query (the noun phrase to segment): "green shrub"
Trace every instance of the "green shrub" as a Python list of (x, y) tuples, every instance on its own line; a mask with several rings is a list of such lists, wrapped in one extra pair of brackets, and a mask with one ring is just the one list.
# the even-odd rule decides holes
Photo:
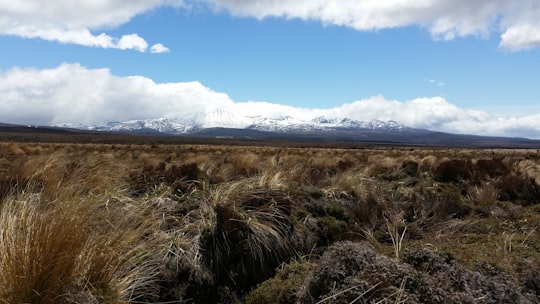
[(282, 304), (295, 303), (297, 300), (297, 294), (304, 284), (307, 277), (314, 267), (316, 265), (310, 262), (301, 260), (284, 265), (279, 269), (274, 277), (265, 281), (260, 284), (246, 296), (245, 301), (248, 304), (273, 304), (278, 303)]

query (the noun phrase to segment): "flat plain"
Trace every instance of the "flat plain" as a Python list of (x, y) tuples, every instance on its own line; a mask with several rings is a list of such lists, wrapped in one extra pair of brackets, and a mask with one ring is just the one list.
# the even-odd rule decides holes
[(0, 298), (7, 303), (385, 303), (537, 303), (540, 295), (540, 185), (540, 151), (529, 149), (479, 149), (351, 145), (331, 146), (273, 144), (210, 142), (130, 142), (129, 138), (106, 143), (89, 135), (82, 140), (60, 142), (17, 138), (0, 143)]

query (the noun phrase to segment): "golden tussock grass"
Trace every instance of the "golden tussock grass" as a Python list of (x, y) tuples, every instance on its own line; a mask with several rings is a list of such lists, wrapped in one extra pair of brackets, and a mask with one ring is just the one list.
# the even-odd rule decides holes
[(149, 249), (141, 246), (141, 236), (147, 228), (143, 220), (137, 216), (130, 217), (124, 210), (114, 211), (110, 204), (106, 205), (99, 200), (93, 201), (43, 201), (38, 194), (25, 194), (3, 202), (0, 217), (0, 296), (5, 303), (53, 303), (79, 301), (90, 303), (107, 301), (111, 303), (128, 302), (156, 292), (157, 261), (151, 256)]
[[(280, 281), (276, 269), (296, 269), (285, 264), (300, 257), (310, 256), (310, 264), (316, 265), (327, 249), (342, 241), (367, 241), (374, 245), (377, 253), (399, 258), (391, 261), (401, 264), (407, 248), (414, 246), (447, 253), (472, 268), (480, 261), (492, 264), (524, 280), (525, 268), (538, 269), (540, 257), (537, 253), (540, 188), (537, 184), (540, 164), (538, 151), (423, 148), (380, 148), (346, 149), (268, 147), (249, 146), (19, 143), (0, 143), (0, 299), (7, 303), (122, 303), (182, 301), (215, 302), (242, 302), (258, 283), (277, 289)], [(293, 290), (306, 290), (302, 282), (310, 280), (312, 274), (302, 270), (303, 279), (287, 280), (288, 300), (296, 301)], [(397, 280), (396, 290), (403, 290), (402, 280)], [(272, 291), (257, 296), (272, 298)]]

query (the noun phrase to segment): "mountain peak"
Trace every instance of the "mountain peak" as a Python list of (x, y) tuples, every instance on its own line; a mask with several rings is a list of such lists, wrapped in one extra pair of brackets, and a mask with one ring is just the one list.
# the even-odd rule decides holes
[(206, 129), (217, 128), (240, 129), (293, 134), (311, 134), (319, 132), (327, 133), (331, 131), (352, 132), (356, 130), (376, 130), (396, 132), (402, 131), (407, 127), (395, 121), (383, 121), (379, 120), (365, 121), (359, 121), (344, 117), (330, 117), (320, 116), (309, 120), (301, 119), (286, 115), (275, 118), (260, 116), (246, 116), (235, 113), (223, 107), (216, 107), (202, 111), (189, 113), (182, 117), (170, 118), (159, 118), (127, 121), (123, 122), (111, 122), (97, 126), (86, 126), (78, 124), (62, 124), (63, 128), (68, 126), (79, 129), (102, 131), (129, 132), (153, 132), (169, 134), (187, 134)]
[(248, 117), (242, 116), (232, 112), (222, 107), (213, 108), (198, 112), (193, 113), (184, 117), (175, 118), (174, 121), (184, 126), (188, 129), (200, 129), (220, 127), (227, 128), (244, 128), (250, 125), (251, 121)]

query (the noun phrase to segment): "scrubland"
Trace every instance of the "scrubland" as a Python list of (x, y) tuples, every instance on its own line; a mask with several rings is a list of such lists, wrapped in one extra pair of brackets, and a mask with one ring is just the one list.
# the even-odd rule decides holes
[(538, 303), (540, 295), (540, 152), (536, 150), (492, 150), (425, 148), (376, 148), (350, 149), (201, 145), (100, 144), (0, 142), (0, 301), (4, 303), (429, 303)]

